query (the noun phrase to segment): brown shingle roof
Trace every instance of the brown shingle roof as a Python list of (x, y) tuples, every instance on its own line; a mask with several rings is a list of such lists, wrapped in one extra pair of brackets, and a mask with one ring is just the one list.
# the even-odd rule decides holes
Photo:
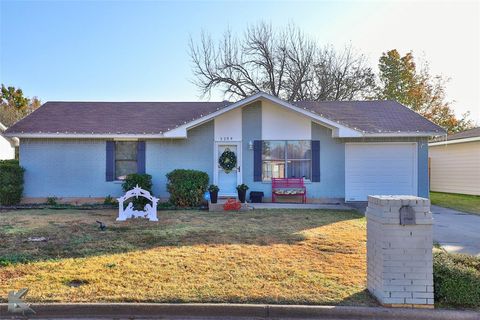
[(54, 133), (113, 134), (157, 134), (171, 130), (178, 126), (212, 112), (229, 104), (228, 102), (47, 102), (34, 112), (8, 129), (8, 133)]
[(469, 138), (480, 137), (480, 127), (476, 127), (478, 128), (474, 128), (460, 132), (453, 134), (451, 134), (447, 136), (447, 140), (455, 140)]
[[(228, 106), (232, 102), (47, 102), (34, 112), (8, 129), (7, 134), (36, 133), (117, 134), (157, 134), (166, 132), (179, 126)], [(294, 102), (294, 105), (309, 110), (326, 118), (367, 133), (412, 133), (419, 132), (444, 134), (444, 130), (399, 103), (392, 101), (314, 102), (306, 101)]]
[(351, 128), (355, 128), (368, 133), (384, 133), (403, 132), (407, 133), (422, 132), (437, 132), (442, 135), (445, 131), (442, 128), (423, 117), (406, 107), (395, 101), (333, 101), (329, 102), (303, 101), (295, 102), (295, 105), (306, 108), (329, 119), (342, 123)]

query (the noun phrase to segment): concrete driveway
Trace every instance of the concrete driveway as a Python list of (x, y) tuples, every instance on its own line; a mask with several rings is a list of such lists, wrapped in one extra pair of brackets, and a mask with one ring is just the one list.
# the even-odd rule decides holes
[(455, 210), (432, 205), (431, 210), (433, 214), (434, 224), (434, 230), (433, 239), (449, 252), (471, 254), (476, 256), (480, 256), (480, 216), (466, 213)]

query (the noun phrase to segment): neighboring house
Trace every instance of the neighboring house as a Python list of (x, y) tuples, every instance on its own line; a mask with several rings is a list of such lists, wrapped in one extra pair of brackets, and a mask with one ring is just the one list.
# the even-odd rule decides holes
[[(120, 177), (130, 173), (147, 173), (153, 175), (153, 193), (164, 199), (168, 197), (165, 174), (177, 168), (202, 170), (208, 174), (212, 183), (220, 186), (220, 196), (236, 196), (235, 186), (244, 182), (252, 191), (264, 191), (267, 202), (271, 195), (271, 177), (305, 177), (308, 201), (342, 200), (351, 201), (366, 201), (369, 194), (409, 194), (428, 197), (428, 138), (446, 133), (443, 129), (395, 101), (301, 102), (290, 103), (264, 93), (259, 93), (234, 103), (228, 102), (48, 102), (30, 115), (7, 130), (8, 135), (20, 137), (20, 162), (26, 170), (24, 195), (28, 201), (37, 201), (46, 197), (103, 199), (106, 195), (118, 196), (122, 193)], [(228, 174), (218, 166), (218, 158), (227, 147), (234, 152), (238, 160), (237, 168)]]
[(480, 127), (449, 135), (446, 138), (429, 143), (430, 159), (430, 174), (431, 190), (441, 192), (480, 195)]
[(18, 139), (14, 137), (8, 137), (4, 136), (4, 131), (8, 128), (1, 123), (0, 124), (0, 160), (14, 159), (15, 157), (15, 147), (18, 147)]

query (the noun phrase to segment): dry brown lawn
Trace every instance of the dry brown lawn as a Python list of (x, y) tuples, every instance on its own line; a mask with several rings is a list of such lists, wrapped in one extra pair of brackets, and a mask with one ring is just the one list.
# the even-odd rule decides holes
[[(257, 210), (246, 213), (210, 213), (202, 211), (160, 211), (158, 223), (142, 221), (115, 222), (116, 211), (111, 210), (32, 210), (0, 212), (0, 300), (5, 301), (8, 291), (25, 287), (30, 289), (27, 300), (37, 302), (214, 302), (370, 305), (376, 303), (366, 292), (366, 248), (365, 219), (351, 211), (293, 210)], [(47, 242), (27, 242), (28, 237), (47, 237)], [(96, 219), (108, 224), (105, 232), (98, 230)]]

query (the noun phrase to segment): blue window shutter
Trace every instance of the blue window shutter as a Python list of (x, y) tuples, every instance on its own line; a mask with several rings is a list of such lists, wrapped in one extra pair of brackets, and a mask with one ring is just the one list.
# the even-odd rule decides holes
[(144, 168), (146, 167), (145, 162), (145, 154), (146, 146), (145, 141), (138, 141), (137, 146), (137, 173), (140, 174), (145, 174), (146, 169)]
[(114, 181), (115, 179), (115, 142), (113, 141), (106, 141), (106, 181)]
[(316, 140), (312, 140), (311, 144), (312, 154), (312, 182), (320, 182), (320, 141)]
[(262, 181), (262, 141), (260, 140), (255, 140), (254, 143), (254, 181)]

